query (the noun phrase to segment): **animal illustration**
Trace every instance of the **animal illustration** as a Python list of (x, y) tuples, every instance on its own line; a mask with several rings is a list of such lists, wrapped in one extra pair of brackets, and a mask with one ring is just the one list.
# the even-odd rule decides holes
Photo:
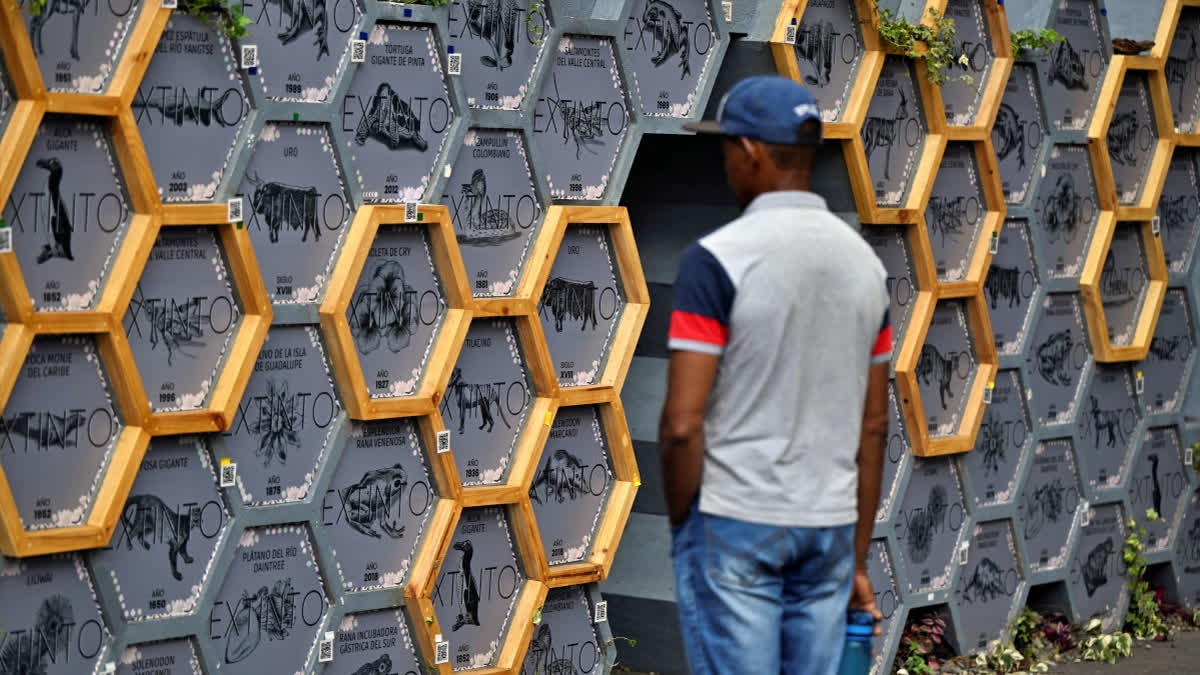
[(659, 67), (677, 52), (680, 58), (681, 80), (690, 75), (690, 44), (687, 30), (683, 25), (682, 15), (676, 8), (663, 0), (649, 0), (643, 12), (643, 31), (651, 31), (653, 38), (652, 43), (658, 48), (650, 58), (654, 66)]
[(255, 454), (264, 458), (264, 466), (270, 466), (272, 460), (277, 459), (282, 464), (286, 464), (289, 447), (297, 448), (301, 445), (297, 429), (297, 416), (294, 406), (294, 396), (289, 395), (287, 380), (268, 378), (266, 395), (257, 398), (258, 406), (258, 417), (249, 427), (251, 432), (259, 435), (260, 442)]
[(942, 244), (944, 247), (947, 238), (956, 239), (963, 233), (964, 224), (968, 222), (966, 213), (967, 197), (960, 195), (952, 198), (938, 195), (934, 195), (930, 197), (927, 213), (927, 219), (931, 232), (940, 234)]
[(602, 102), (598, 101), (585, 105), (580, 102), (562, 99), (557, 83), (557, 73), (553, 73), (552, 78), (555, 90), (555, 98), (547, 97), (547, 101), (563, 121), (563, 141), (564, 145), (571, 141), (575, 144), (577, 161), (581, 158), (581, 151), (585, 149), (592, 154), (599, 154), (594, 146), (605, 145), (601, 139), (603, 131)]
[(868, 116), (862, 130), (862, 137), (866, 156), (869, 162), (875, 151), (881, 147), (885, 149), (885, 169), (884, 176), (885, 180), (890, 180), (890, 161), (892, 148), (903, 123), (909, 117), (906, 95), (900, 90), (900, 100), (893, 118)]
[(580, 495), (587, 492), (584, 475), (585, 467), (579, 459), (564, 449), (558, 449), (546, 461), (542, 468), (537, 474), (529, 490), (529, 494), (532, 500), (541, 504), (542, 499), (537, 490), (542, 487), (547, 498), (553, 495), (557, 502), (561, 504), (568, 498), (573, 501)]
[(1057, 176), (1054, 187), (1045, 204), (1045, 225), (1052, 244), (1061, 236), (1064, 241), (1069, 242), (1074, 240), (1082, 220), (1083, 197), (1076, 191), (1073, 177), (1068, 174), (1064, 173)]
[(1089, 553), (1081, 569), (1082, 577), (1088, 597), (1092, 597), (1097, 590), (1108, 583), (1107, 567), (1109, 558), (1113, 553), (1114, 545), (1111, 537), (1107, 537), (1104, 542), (1096, 545)]
[(67, 207), (62, 195), (61, 188), (63, 173), (63, 166), (57, 157), (39, 158), (35, 164), (48, 172), (48, 206), (49, 212), (47, 234), (47, 240), (36, 259), (37, 264), (41, 264), (53, 258), (62, 258), (73, 261), (72, 244), (73, 227), (70, 218), (71, 211)]
[(1017, 153), (1018, 167), (1023, 170), (1026, 164), (1025, 149), (1026, 144), (1025, 131), (1025, 124), (1021, 119), (1015, 109), (1008, 104), (1002, 102), (999, 106), (996, 121), (992, 129), (992, 136), (998, 160), (1004, 162), (1013, 152)]
[(405, 526), (399, 524), (390, 514), (397, 512), (407, 484), (407, 474), (399, 463), (389, 467), (367, 471), (358, 482), (339, 491), (340, 496), (349, 526), (359, 533), (369, 537), (381, 539), (381, 532), (393, 539), (404, 538)]
[(1176, 114), (1182, 114), (1183, 94), (1183, 88), (1191, 71), (1200, 55), (1198, 51), (1197, 42), (1195, 31), (1188, 31), (1189, 47), (1188, 52), (1182, 57), (1168, 56), (1165, 63), (1164, 68), (1168, 86), (1176, 87), (1177, 92), (1174, 98), (1176, 103)]
[[(126, 542), (126, 550), (132, 551), (135, 539), (148, 552), (160, 538), (166, 538), (168, 549), (167, 555), (173, 577), (179, 582), (183, 577), (178, 568), (178, 559), (182, 558), (186, 564), (193, 564), (194, 560), (187, 550), (192, 530), (199, 528), (201, 519), (201, 506), (193, 505), (176, 513), (158, 496), (150, 494), (139, 494), (128, 497), (121, 515), (122, 532)], [(121, 538), (118, 534), (118, 544)]]
[(943, 411), (948, 409), (947, 397), (953, 398), (953, 393), (951, 387), (952, 379), (955, 373), (954, 366), (954, 359), (942, 355), (935, 345), (927, 344), (923, 346), (915, 373), (916, 378), (926, 386), (937, 384), (941, 407)]
[(136, 287), (130, 302), (127, 318), (127, 331), (133, 339), (136, 326), (137, 337), (141, 337), (141, 328), (137, 326), (137, 316), (144, 316), (148, 329), (148, 340), (152, 351), (161, 346), (166, 348), (168, 366), (174, 365), (174, 357), (179, 354), (194, 358), (187, 350), (204, 347), (206, 343), (198, 338), (203, 336), (203, 320), (207, 317), (201, 316), (200, 298), (196, 298), (179, 304), (172, 299), (168, 301), (162, 298), (146, 298), (140, 282)]
[(1011, 308), (1017, 306), (1020, 301), (1020, 282), (1021, 270), (1017, 267), (1008, 267), (991, 264), (985, 280), (984, 290), (989, 299), (991, 310), (997, 309), (997, 300), (1007, 300), (1007, 306)]
[(31, 17), (29, 29), (33, 49), (39, 55), (45, 54), (42, 36), (43, 28), (48, 21), (56, 15), (71, 15), (72, 21), (72, 36), (69, 51), (71, 58), (77, 61), (81, 59), (78, 49), (78, 39), (81, 19), (91, 0), (47, 0), (40, 13)]
[(1092, 423), (1095, 436), (1095, 448), (1099, 448), (1101, 431), (1107, 433), (1106, 447), (1115, 447), (1118, 437), (1124, 443), (1124, 433), (1120, 423), (1121, 410), (1110, 410), (1100, 409), (1096, 396), (1090, 396)]
[(409, 145), (422, 152), (427, 151), (428, 143), (420, 134), (421, 122), (407, 101), (401, 98), (387, 81), (378, 85), (375, 93), (370, 99), (366, 112), (357, 124), (354, 140), (361, 147), (369, 137), (381, 142), (393, 151)]
[(452, 627), (452, 632), (456, 632), (465, 625), (480, 626), (478, 614), (480, 596), (476, 579), (471, 568), (471, 563), (473, 555), (473, 547), (470, 540), (464, 539), (454, 543), (453, 549), (461, 552), (460, 568), (463, 582), (462, 599), (462, 607)]
[(385, 342), (392, 353), (399, 353), (409, 346), (416, 327), (415, 290), (406, 284), (403, 266), (394, 260), (386, 260), (376, 264), (369, 278), (356, 287), (349, 306), (350, 317), (349, 328), (358, 351), (365, 355), (373, 353)]
[(1110, 158), (1116, 163), (1123, 166), (1130, 166), (1136, 164), (1138, 159), (1134, 152), (1138, 126), (1138, 116), (1135, 110), (1115, 113), (1107, 133), (1107, 145)]
[(315, 36), (313, 44), (317, 47), (317, 54), (316, 61), (320, 60), (322, 55), (329, 55), (329, 50), (327, 37), (328, 27), (328, 19), (326, 5), (326, 0), (279, 0), (284, 13), (290, 17), (290, 24), (283, 28), (276, 36), (282, 44), (289, 44), (307, 30), (312, 30)]
[(225, 632), (225, 663), (230, 664), (239, 662), (250, 656), (261, 642), (263, 631), (271, 639), (283, 640), (287, 638), (295, 624), (295, 593), (289, 576), (283, 580), (277, 580), (270, 589), (264, 584), (253, 595), (243, 591), (235, 606), (235, 613)]
[[(1115, 258), (1111, 255), (1106, 258), (1102, 268), (1100, 283), (1101, 295), (1105, 306), (1122, 305), (1132, 301), (1136, 298), (1135, 286), (1140, 286), (1136, 281), (1137, 270), (1127, 274), (1123, 274), (1117, 269)], [(1132, 284), (1131, 279), (1136, 279)]]
[(459, 415), (459, 426), (458, 433), (463, 433), (467, 415), (473, 410), (478, 410), (481, 418), (479, 429), (491, 433), (494, 426), (493, 409), (497, 412), (506, 428), (511, 428), (504, 414), (503, 406), (500, 401), (500, 386), (491, 383), (481, 384), (468, 383), (463, 380), (462, 369), (456, 366), (448, 383), (442, 406), (443, 415), (452, 418), (450, 403), (452, 399)]
[(511, 66), (517, 32), (518, 9), (514, 0), (467, 0), (467, 21), (473, 33), (483, 39), (491, 48), (493, 54), (480, 56), (481, 63), (487, 67), (502, 70)]
[(352, 675), (390, 675), (392, 672), (392, 665), (390, 657), (386, 652), (378, 658), (371, 662), (364, 664), (352, 673)]
[(319, 240), (321, 235), (317, 217), (319, 195), (315, 187), (299, 187), (272, 181), (263, 181), (255, 171), (254, 175), (246, 173), (246, 178), (254, 187), (251, 202), (253, 210), (264, 215), (268, 228), (270, 243), (278, 243), (281, 227), (287, 225), (289, 229), (302, 231), (302, 242), (307, 241), (307, 236), (310, 231), (314, 234), (314, 242)]
[(535, 637), (531, 642), (525, 663), (521, 675), (578, 675), (578, 671), (570, 658), (554, 658), (551, 628), (549, 623), (543, 622), (539, 627)]
[(1167, 336), (1153, 336), (1148, 353), (1158, 360), (1166, 361), (1177, 360), (1185, 357), (1191, 346), (1189, 337), (1185, 335)]
[(907, 538), (908, 550), (912, 561), (919, 564), (924, 562), (932, 552), (933, 539), (949, 505), (945, 488), (941, 485), (935, 485), (931, 488), (925, 509), (918, 509), (915, 515), (909, 517)]
[(1051, 84), (1058, 82), (1068, 89), (1087, 91), (1089, 86), (1085, 79), (1085, 69), (1083, 61), (1080, 55), (1073, 47), (1067, 39), (1057, 43), (1053, 50), (1049, 66), (1048, 79)]
[(962, 591), (962, 598), (968, 602), (976, 602), (985, 603), (997, 598), (1007, 595), (1004, 579), (1004, 573), (998, 565), (989, 558), (983, 557), (975, 568), (971, 576)]
[(1159, 203), (1158, 210), (1163, 229), (1170, 233), (1183, 229), (1194, 218), (1195, 202), (1188, 203), (1196, 198), (1185, 195), (1175, 196), (1163, 195)]
[(161, 115), (161, 121), (181, 128), (186, 123), (192, 123), (209, 128), (214, 123), (220, 127), (234, 127), (242, 121), (242, 109), (239, 104), (237, 117), (231, 121), (224, 116), (224, 106), (227, 100), (235, 94), (240, 95), (236, 89), (228, 88), (215, 100), (206, 100), (204, 91), (199, 92), (195, 100), (191, 100), (187, 95), (166, 97), (165, 95), (148, 100), (140, 95), (131, 102), (131, 107), (136, 110), (157, 110)]
[(495, 208), (484, 208), (490, 206), (487, 196), (488, 191), (486, 175), (483, 169), (477, 167), (472, 174), (470, 182), (460, 185), (466, 204), (466, 216), (465, 231), (457, 235), (458, 241), (471, 245), (482, 245), (494, 244), (514, 238), (520, 234), (506, 210)]
[(989, 412), (985, 417), (980, 429), (979, 448), (982, 452), (982, 460), (986, 477), (999, 472), (1001, 463), (1006, 462), (1004, 436), (1004, 424), (1002, 420), (995, 419)]
[(1025, 526), (1025, 539), (1030, 540), (1037, 536), (1047, 522), (1058, 522), (1065, 509), (1065, 497), (1066, 489), (1058, 477), (1051, 481), (1037, 487), (1027, 499), (1028, 513)]
[(35, 615), (33, 626), (27, 631), (15, 630), (5, 633), (0, 650), (0, 673), (15, 675), (47, 675), (49, 663), (58, 663), (60, 650), (64, 661), (68, 660), (71, 647), (69, 632), (75, 622), (72, 603), (62, 594), (51, 594), (42, 601)]
[[(38, 448), (47, 448), (56, 447), (61, 449), (77, 447), (78, 431), (83, 426), (85, 419), (81, 411), (64, 411), (64, 415), (57, 415), (50, 412), (33, 412), (19, 413), (6, 418), (0, 418), (0, 430), (4, 431), (6, 437), (10, 434), (16, 434), (34, 442)], [(11, 440), (7, 442), (11, 445)]]
[(811, 65), (813, 74), (805, 74), (804, 81), (811, 86), (824, 86), (829, 84), (831, 79), (835, 37), (837, 30), (831, 21), (816, 21), (801, 25), (797, 32), (795, 50), (798, 60), (807, 62)]
[(581, 321), (580, 329), (585, 330), (590, 319), (594, 331), (598, 325), (595, 310), (596, 285), (590, 281), (578, 281), (560, 277), (553, 277), (547, 283), (539, 304), (539, 315), (546, 319), (547, 310), (553, 318), (556, 333), (562, 333), (564, 319), (569, 318)]
[(1068, 371), (1068, 359), (1073, 346), (1070, 329), (1052, 333), (1037, 349), (1037, 364), (1038, 372), (1047, 383), (1062, 387), (1069, 386), (1072, 382), (1071, 375)]

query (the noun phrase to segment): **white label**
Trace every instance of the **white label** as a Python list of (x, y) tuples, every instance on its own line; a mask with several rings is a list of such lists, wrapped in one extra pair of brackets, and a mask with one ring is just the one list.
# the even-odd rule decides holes
[(959, 565), (966, 565), (968, 561), (969, 543), (964, 541), (959, 548)]
[(462, 54), (457, 53), (448, 54), (447, 63), (447, 72), (451, 75), (461, 75), (462, 63)]
[(992, 401), (992, 397), (993, 387), (992, 383), (988, 383), (984, 390), (982, 399), (984, 404), (990, 404)]
[(1090, 524), (1091, 514), (1091, 507), (1087, 502), (1083, 502), (1080, 506), (1082, 511), (1081, 524), (1082, 526), (1086, 527)]
[(990, 243), (989, 252), (994, 255), (998, 253), (999, 236), (993, 236)]
[(786, 27), (785, 32), (785, 36), (784, 41), (789, 44), (795, 44), (797, 36), (797, 26), (793, 24)]
[(449, 659), (450, 646), (448, 641), (440, 641), (436, 643), (434, 664), (437, 665), (448, 663)]
[(1135, 392), (1140, 395), (1144, 393), (1145, 382), (1144, 377), (1142, 372), (1138, 372), (1136, 375), (1135, 384)]
[(1159, 235), (1161, 228), (1161, 221), (1160, 217), (1156, 215), (1152, 219), (1151, 223), (1152, 227), (1152, 233), (1155, 235)]
[(598, 624), (599, 623), (607, 622), (607, 601), (600, 601), (595, 603), (594, 610), (594, 623)]
[(115, 672), (116, 667), (114, 662), (109, 661), (104, 663), (100, 671), (104, 675), (110, 675)]
[(366, 40), (352, 39), (350, 42), (350, 49), (351, 61), (357, 63), (361, 63), (365, 62), (366, 50)]
[(334, 641), (332, 632), (326, 632), (324, 637), (319, 644), (319, 651), (318, 660), (321, 662), (329, 662), (333, 660), (333, 649)]
[(12, 227), (0, 228), (0, 253), (11, 253), (13, 249), (12, 240)]
[(418, 210), (418, 202), (406, 202), (404, 206), (404, 218), (405, 222), (414, 222), (417, 220)]
[(227, 222), (234, 223), (239, 222), (244, 220), (243, 215), (243, 198), (239, 197), (228, 199), (227, 206)]
[(1188, 447), (1190, 448), (1185, 449), (1184, 456), (1184, 464), (1188, 467), (1192, 467), (1193, 463), (1194, 463), (1193, 458), (1194, 457), (1192, 448)]
[(257, 45), (241, 45), (241, 60), (242, 68), (246, 69), (259, 66), (258, 55), (258, 49)]
[(178, 6), (178, 0), (161, 0), (161, 7), (167, 9), (176, 9)]
[(928, 602), (932, 602), (933, 601), (935, 597), (935, 593), (934, 592), (930, 592), (927, 596), (927, 600)]
[(444, 177), (449, 179), (452, 175), (452, 167), (449, 163), (444, 166)]
[(722, 0), (722, 10), (724, 15), (724, 19), (727, 23), (733, 21), (733, 5), (731, 0)]
[(436, 446), (437, 444), (437, 453), (440, 454), (450, 451), (451, 447), (450, 442), (450, 435), (451, 433), (448, 429), (437, 432)]
[(232, 487), (236, 486), (237, 464), (231, 462), (220, 466), (219, 476), (220, 480), (219, 485), (223, 488)]

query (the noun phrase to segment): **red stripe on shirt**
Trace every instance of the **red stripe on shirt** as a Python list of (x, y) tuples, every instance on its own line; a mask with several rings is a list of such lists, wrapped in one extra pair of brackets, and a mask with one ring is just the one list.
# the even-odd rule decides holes
[(724, 347), (728, 339), (728, 328), (715, 319), (686, 311), (676, 310), (672, 312), (668, 336), (672, 339), (691, 340)]
[(893, 348), (893, 330), (890, 324), (879, 333), (871, 354), (872, 357), (885, 355), (891, 352)]

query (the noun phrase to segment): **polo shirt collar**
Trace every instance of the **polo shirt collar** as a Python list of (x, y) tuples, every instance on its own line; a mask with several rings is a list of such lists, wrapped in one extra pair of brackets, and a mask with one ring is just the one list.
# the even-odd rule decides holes
[(746, 207), (745, 212), (749, 213), (759, 210), (781, 208), (803, 208), (827, 210), (827, 204), (824, 198), (814, 192), (795, 190), (765, 192), (758, 196)]

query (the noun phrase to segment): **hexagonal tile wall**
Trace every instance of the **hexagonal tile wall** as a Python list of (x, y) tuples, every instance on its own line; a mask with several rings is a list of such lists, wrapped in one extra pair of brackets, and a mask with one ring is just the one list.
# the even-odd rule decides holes
[(1181, 273), (1187, 270), (1193, 257), (1196, 241), (1197, 225), (1200, 221), (1200, 181), (1197, 177), (1197, 150), (1178, 146), (1174, 151), (1165, 179), (1156, 214), (1160, 220), (1163, 253), (1170, 273)]
[(1167, 275), (1159, 235), (1153, 232), (1153, 223), (1135, 223), (1119, 222), (1110, 228), (1102, 224), (1098, 230), (1080, 282), (1094, 351), (1099, 361), (1131, 360), (1144, 357), (1152, 337), (1154, 324), (1161, 306), (1166, 287)]
[[(945, 74), (947, 78), (940, 88), (949, 136), (963, 138), (969, 135), (976, 138), (985, 137), (991, 130), (999, 107), (1000, 95), (1006, 86), (1012, 64), (1012, 48), (1006, 18), (1001, 9), (1002, 1), (992, 0), (944, 0), (930, 4), (954, 21), (956, 39), (954, 63)], [(955, 129), (964, 129), (965, 133)]]
[(1157, 203), (1162, 177), (1170, 157), (1172, 144), (1169, 129), (1169, 104), (1164, 76), (1156, 69), (1141, 69), (1134, 67), (1128, 57), (1121, 56), (1115, 59), (1107, 75), (1102, 96), (1116, 89), (1115, 107), (1103, 107), (1092, 121), (1088, 139), (1096, 165), (1108, 169), (1100, 172), (1107, 193), (1109, 179), (1121, 205), (1151, 207)]
[(959, 550), (957, 563), (958, 569), (950, 605), (955, 626), (954, 635), (961, 653), (985, 649), (995, 641), (1001, 641), (1009, 632), (1009, 627), (1022, 608), (1026, 585), (1009, 519), (975, 524), (967, 546)]
[(867, 566), (868, 576), (876, 593), (876, 603), (882, 615), (880, 635), (872, 639), (873, 658), (872, 668), (883, 669), (890, 661), (889, 655), (895, 650), (898, 639), (904, 628), (904, 618), (907, 610), (903, 600), (905, 594), (901, 591), (897, 582), (896, 570), (889, 548), (888, 538), (880, 538), (872, 541), (868, 551)]
[(1031, 414), (1036, 423), (1043, 426), (1069, 425), (1079, 410), (1078, 395), (1085, 387), (1094, 364), (1079, 295), (1069, 293), (1052, 293), (1045, 296), (1037, 313), (1038, 317), (1031, 344), (1025, 358), (1030, 391)]
[(642, 114), (648, 117), (677, 118), (695, 117), (702, 112), (701, 92), (706, 83), (713, 79), (710, 75), (726, 41), (715, 21), (713, 4), (708, 0), (675, 0), (670, 3), (651, 0), (633, 0), (629, 7), (622, 46), (632, 73), (632, 92)]
[(111, 655), (112, 636), (104, 621), (87, 567), (79, 554), (60, 554), (24, 560), (4, 557), (0, 571), (0, 592), (4, 594), (7, 610), (4, 614), (2, 629), (13, 645), (12, 654), (38, 655), (36, 664), (43, 668), (44, 636), (54, 635), (56, 672), (93, 672)]
[(468, 103), (471, 108), (516, 110), (523, 105), (533, 87), (534, 73), (549, 50), (544, 39), (555, 23), (548, 3), (536, 3), (518, 0), (509, 6), (491, 2), (480, 5), (472, 5), (461, 0), (454, 0), (449, 7), (447, 45), (463, 55), (464, 62), (461, 78)]
[(1120, 503), (1089, 506), (1080, 520), (1079, 535), (1074, 554), (1069, 561), (1067, 589), (1071, 604), (1071, 614), (1076, 622), (1085, 622), (1093, 618), (1101, 618), (1103, 631), (1110, 632), (1120, 627), (1128, 597), (1128, 582), (1122, 557), (1122, 547), (1126, 535), (1125, 510)]
[(943, 593), (950, 589), (952, 573), (957, 564), (956, 557), (959, 545), (968, 535), (964, 526), (968, 524), (967, 514), (957, 468), (950, 457), (915, 458), (900, 511), (894, 521), (894, 528), (901, 573), (898, 583), (908, 594)]
[(1040, 270), (1050, 278), (1079, 277), (1093, 235), (1099, 224), (1104, 225), (1112, 220), (1112, 211), (1101, 211), (1101, 198), (1098, 194), (1091, 160), (1085, 147), (1073, 145), (1055, 145), (1050, 152), (1033, 207), (1036, 222), (1042, 222), (1044, 226), (1034, 228)]
[[(363, 23), (363, 6), (356, 0), (342, 0), (313, 15), (289, 12), (273, 3), (244, 0), (239, 6), (251, 21), (246, 27), (250, 34), (240, 43), (256, 45), (258, 66), (250, 74), (250, 81), (269, 99), (282, 102), (323, 103), (329, 100), (350, 63), (350, 39), (359, 38)], [(305, 11), (316, 13), (317, 9)]]
[[(920, 237), (914, 226), (871, 226), (862, 228), (861, 233), (883, 264), (888, 274), (887, 283), (890, 301), (889, 316), (895, 335), (904, 336), (915, 306), (922, 306), (931, 300), (934, 282), (931, 265), (915, 265), (910, 237)], [(899, 353), (897, 349), (893, 356), (893, 364)]]
[(1021, 60), (1013, 65), (1003, 93), (991, 134), (1006, 203), (1023, 207), (1028, 201), (1035, 178), (1034, 169), (1042, 163), (1043, 153), (1048, 150), (1050, 133), (1047, 126), (1044, 102), (1036, 66), (1032, 62)]
[(611, 664), (611, 645), (606, 646), (593, 619), (594, 603), (583, 586), (550, 589), (541, 610), (540, 621), (517, 675), (536, 675), (540, 673), (562, 672), (592, 673)]
[(337, 628), (336, 640), (341, 658), (335, 658), (325, 666), (324, 672), (333, 675), (353, 675), (360, 672), (397, 673), (421, 672), (424, 665), (414, 640), (407, 611), (403, 608), (397, 608), (346, 614)]
[(1003, 370), (996, 376), (974, 448), (959, 457), (960, 468), (969, 504), (980, 513), (987, 507), (1011, 504), (1018, 498), (1016, 486), (1032, 446), (1033, 434), (1025, 404), (1024, 388), (1018, 370)]
[(1078, 450), (1085, 493), (1091, 501), (1098, 501), (1124, 484), (1131, 465), (1132, 451), (1141, 430), (1142, 416), (1135, 389), (1134, 375), (1127, 364), (1098, 364), (1090, 385), (1082, 394), (1082, 408), (1077, 419)]
[[(1182, 444), (1176, 426), (1147, 428), (1141, 440), (1136, 461), (1133, 465), (1126, 502), (1129, 509), (1129, 516), (1140, 526), (1146, 527), (1145, 551), (1148, 559), (1162, 560), (1169, 554), (1175, 531), (1183, 511), (1190, 486), (1188, 474), (1182, 463)], [(1153, 521), (1149, 520), (1148, 510), (1154, 510), (1159, 516)]]
[(52, 6), (46, 12), (32, 13), (32, 3), (23, 3), (21, 14), (46, 88), (53, 92), (88, 94), (102, 94), (108, 91), (125, 49), (140, 46), (136, 39), (130, 42), (140, 15), (152, 15), (157, 9), (136, 0), (106, 4), (103, 8), (97, 7), (88, 19), (87, 30), (81, 30), (81, 13)]
[(1033, 251), (1028, 220), (1011, 218), (1004, 223), (994, 244), (995, 249), (983, 285), (997, 351), (1000, 356), (1011, 356), (1021, 353), (1028, 342), (1035, 309), (1040, 301), (1042, 284)]
[(994, 166), (994, 154), (987, 149), (986, 143), (956, 142), (947, 143), (934, 180), (924, 216), (925, 228), (929, 239), (935, 273), (945, 292), (971, 293), (983, 280), (988, 271), (987, 263), (994, 234), (1001, 225), (1003, 198), (996, 179), (998, 174)]
[(1073, 445), (1070, 439), (1056, 439), (1039, 443), (1035, 449), (1029, 473), (1018, 491), (1018, 540), (1028, 576), (1040, 579), (1052, 579), (1067, 570), (1072, 528), (1081, 499), (1079, 476)]
[(1146, 414), (1178, 412), (1182, 403), (1184, 385), (1188, 380), (1193, 368), (1195, 345), (1195, 330), (1186, 290), (1182, 288), (1172, 288), (1167, 291), (1158, 319), (1147, 357), (1137, 367), (1144, 379), (1142, 398)]
[(1056, 132), (1075, 132), (1079, 136), (1086, 132), (1099, 97), (1112, 52), (1107, 22), (1101, 18), (1102, 6), (1100, 0), (1065, 0), (1052, 6), (1048, 26), (1066, 38), (1049, 49), (1040, 50), (1038, 60), (1046, 85), (1045, 97), (1050, 128)]
[(1160, 36), (1164, 32), (1161, 27), (1167, 27), (1170, 32), (1168, 39), (1169, 48), (1164, 55), (1164, 74), (1166, 78), (1176, 132), (1186, 135), (1195, 134), (1200, 127), (1200, 92), (1193, 86), (1200, 83), (1200, 69), (1197, 65), (1197, 59), (1200, 55), (1200, 6), (1187, 0), (1179, 1), (1173, 0), (1164, 9), (1164, 17), (1160, 25)]

